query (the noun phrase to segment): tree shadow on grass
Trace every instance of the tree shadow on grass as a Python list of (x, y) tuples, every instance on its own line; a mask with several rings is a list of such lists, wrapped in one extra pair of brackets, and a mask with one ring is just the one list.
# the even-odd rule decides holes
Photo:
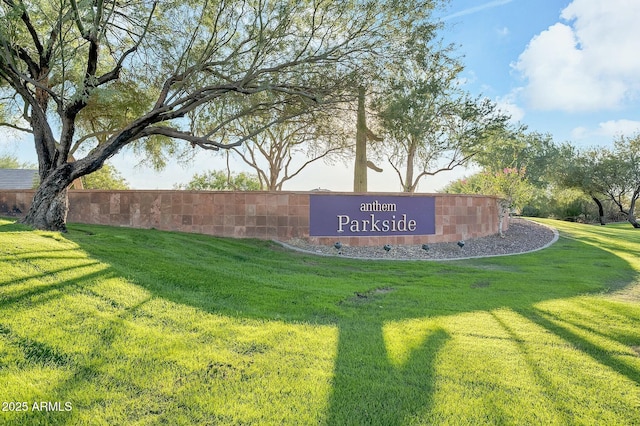
[(434, 363), (438, 353), (450, 337), (446, 331), (438, 329), (428, 334), (420, 346), (412, 351), (406, 362), (395, 366), (389, 359), (382, 332), (382, 324), (371, 322), (352, 322), (340, 326), (339, 341), (334, 373), (333, 387), (327, 424), (334, 425), (400, 425), (408, 417), (429, 408), (433, 393), (436, 374)]
[[(615, 356), (608, 350), (590, 341), (571, 330), (571, 326), (576, 327), (576, 326), (552, 313), (537, 309), (531, 309), (527, 310), (521, 309), (516, 312), (524, 317), (554, 334), (570, 344), (578, 350), (592, 358), (599, 363), (625, 376), (640, 386), (640, 371), (633, 363), (627, 362), (619, 356)], [(581, 326), (578, 327), (588, 332), (588, 330)]]
[[(430, 408), (434, 390), (436, 357), (451, 336), (443, 329), (432, 330), (400, 366), (390, 361), (383, 334), (383, 326), (389, 322), (509, 308), (573, 343), (578, 343), (603, 364), (622, 370), (631, 380), (638, 381), (638, 371), (608, 356), (596, 354), (599, 350), (536, 312), (534, 305), (539, 302), (604, 290), (610, 280), (627, 285), (634, 281), (636, 274), (625, 261), (611, 253), (574, 240), (562, 240), (551, 248), (523, 258), (500, 258), (446, 263), (378, 262), (318, 258), (270, 249), (267, 242), (235, 241), (192, 235), (176, 235), (164, 241), (165, 234), (154, 232), (152, 237), (136, 238), (141, 231), (91, 227), (91, 233), (78, 232), (72, 226), (65, 238), (75, 242), (94, 259), (109, 265), (108, 271), (148, 290), (153, 296), (192, 306), (206, 312), (244, 319), (272, 320), (332, 325), (338, 328), (339, 336), (330, 401), (326, 420), (327, 424), (401, 424), (409, 417)], [(125, 256), (112, 250), (117, 232), (129, 233), (127, 251), (136, 256)], [(609, 265), (607, 272), (594, 265), (594, 258)], [(174, 255), (182, 243), (190, 250)]]

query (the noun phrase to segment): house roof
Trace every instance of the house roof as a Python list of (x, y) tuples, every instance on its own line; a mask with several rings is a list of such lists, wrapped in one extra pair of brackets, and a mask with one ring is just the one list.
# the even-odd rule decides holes
[(0, 189), (32, 189), (37, 181), (38, 179), (38, 170), (22, 169), (0, 169)]

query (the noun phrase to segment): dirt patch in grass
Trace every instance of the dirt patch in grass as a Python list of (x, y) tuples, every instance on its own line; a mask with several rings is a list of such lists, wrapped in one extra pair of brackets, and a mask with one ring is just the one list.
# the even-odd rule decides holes
[(382, 287), (378, 288), (364, 292), (355, 292), (353, 297), (350, 297), (347, 302), (355, 303), (359, 303), (368, 302), (374, 300), (375, 296), (387, 294), (391, 292), (395, 291), (395, 289), (390, 287)]
[(472, 284), (471, 283), (471, 288), (485, 288), (490, 286), (490, 282), (485, 280), (483, 281), (478, 281)]

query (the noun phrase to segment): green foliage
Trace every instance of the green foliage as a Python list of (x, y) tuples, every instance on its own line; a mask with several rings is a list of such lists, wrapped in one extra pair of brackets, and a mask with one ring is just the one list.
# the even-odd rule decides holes
[(449, 183), (443, 188), (441, 192), (445, 193), (460, 194), (481, 194), (482, 189), (481, 180), (481, 175), (482, 174), (478, 173), (473, 175), (456, 180)]
[[(588, 198), (578, 191), (574, 190), (560, 190), (554, 192), (554, 196), (552, 200), (551, 208), (552, 214), (549, 216), (561, 219), (578, 220), (588, 220), (589, 211), (587, 206), (594, 204)], [(592, 214), (591, 217), (598, 217)], [(593, 209), (591, 209), (591, 213), (593, 213)]]
[(453, 182), (443, 189), (443, 192), (450, 193), (493, 195), (506, 200), (509, 208), (519, 211), (530, 201), (536, 188), (527, 181), (525, 169), (518, 170), (511, 168), (507, 168), (494, 172), (482, 172)]
[[(104, 145), (115, 134), (132, 121), (143, 115), (152, 107), (157, 91), (133, 81), (123, 79), (115, 82), (107, 87), (99, 87), (94, 90), (91, 97), (87, 99), (87, 104), (80, 112), (75, 120), (76, 127), (83, 135), (71, 149), (72, 154), (81, 151), (87, 151), (87, 146)], [(129, 150), (140, 159), (140, 164), (150, 167), (158, 171), (163, 170), (171, 158), (179, 157), (183, 152), (176, 140), (160, 135), (154, 135), (133, 141)]]
[(102, 168), (95, 172), (85, 176), (82, 179), (83, 185), (85, 189), (109, 189), (118, 190), (129, 189), (128, 183), (118, 170), (109, 164), (104, 164)]
[(563, 169), (565, 165), (559, 155), (560, 149), (553, 142), (550, 136), (534, 132), (527, 132), (525, 127), (503, 128), (491, 133), (478, 148), (478, 152), (473, 158), (474, 162), (489, 171), (496, 172), (506, 168), (525, 170), (525, 176), (530, 183), (540, 188), (544, 188), (553, 181), (554, 175), (558, 169)]
[[(529, 183), (526, 170), (517, 170), (507, 168), (501, 171), (493, 172), (483, 172), (452, 182), (444, 188), (442, 192), (451, 193), (496, 195), (508, 200), (511, 208), (523, 216), (562, 219), (575, 221), (590, 222), (598, 220), (598, 210), (590, 197), (580, 190), (576, 189), (552, 187), (541, 188)], [(610, 207), (607, 211), (607, 216), (612, 217), (612, 212)]]
[(0, 154), (0, 168), (11, 169), (34, 169), (38, 167), (28, 163), (24, 162), (20, 162), (16, 156), (8, 154)]
[[(636, 201), (640, 198), (640, 133), (634, 136), (628, 137), (623, 136), (615, 141), (613, 162), (615, 160), (615, 165), (610, 163), (610, 176), (615, 170), (615, 174), (618, 178), (625, 189), (623, 193), (629, 197), (629, 203), (627, 208), (627, 212), (629, 216), (629, 221), (636, 226), (634, 214)], [(625, 209), (621, 208), (621, 211)]]
[(522, 215), (532, 217), (548, 217), (558, 219), (585, 222), (593, 222), (598, 220), (598, 211), (595, 204), (589, 196), (585, 195), (582, 191), (574, 189), (558, 188), (551, 190), (544, 190), (535, 188), (530, 199), (522, 209)]
[(22, 168), (22, 164), (18, 161), (17, 157), (10, 155), (0, 155), (0, 168), (11, 169), (18, 169)]
[(217, 170), (194, 174), (190, 181), (185, 185), (178, 186), (180, 189), (193, 190), (214, 190), (221, 191), (225, 190), (238, 191), (256, 191), (262, 189), (257, 176), (243, 172), (233, 173)]
[(0, 412), (0, 422), (9, 425), (40, 424), (55, 425), (104, 423), (109, 424), (373, 424), (640, 424), (638, 385), (640, 374), (638, 319), (640, 315), (640, 235), (618, 226), (599, 227), (544, 221), (561, 229), (561, 238), (551, 248), (529, 255), (447, 262), (366, 261), (319, 257), (289, 252), (267, 241), (221, 239), (198, 235), (71, 224), (68, 234), (34, 231), (7, 221), (0, 221), (0, 378), (7, 400), (72, 402), (71, 412)]

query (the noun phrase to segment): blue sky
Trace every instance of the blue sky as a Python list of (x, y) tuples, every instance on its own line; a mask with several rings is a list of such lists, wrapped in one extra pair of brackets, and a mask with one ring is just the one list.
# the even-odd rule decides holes
[[(484, 95), (497, 103), (512, 116), (514, 121), (527, 125), (529, 130), (551, 134), (557, 143), (568, 142), (580, 147), (609, 145), (619, 135), (633, 135), (640, 130), (640, 0), (451, 0), (445, 9), (436, 13), (447, 25), (441, 34), (446, 42), (455, 44), (465, 66), (462, 76), (466, 89), (473, 95)], [(118, 155), (112, 162), (127, 178), (133, 189), (171, 189), (174, 184), (187, 182), (194, 172), (225, 167), (225, 157), (202, 152), (187, 169), (172, 162), (162, 174), (145, 168), (136, 168), (137, 159), (127, 152)], [(306, 170), (283, 188), (287, 190), (307, 190), (320, 187), (338, 191), (350, 191), (352, 187), (352, 166), (339, 163), (330, 166), (320, 163)], [(387, 168), (384, 173), (369, 173), (369, 191), (399, 191), (398, 178)], [(419, 192), (431, 192), (440, 188), (449, 181), (470, 173), (472, 170), (458, 170), (426, 180), (419, 186)], [(7, 152), (18, 155), (23, 161), (36, 162), (31, 142), (17, 144), (0, 141), (0, 153)], [(232, 167), (241, 171), (244, 167), (236, 162)]]
[(640, 0), (501, 0), (487, 1), (453, 0), (441, 14), (448, 27), (443, 34), (446, 40), (456, 44), (466, 66), (464, 77), (467, 81), (467, 89), (474, 94), (483, 94), (502, 105), (515, 119), (527, 125), (532, 130), (551, 134), (557, 142), (569, 141), (578, 146), (585, 147), (610, 144), (615, 137), (621, 134), (630, 135), (640, 131), (640, 49)]

